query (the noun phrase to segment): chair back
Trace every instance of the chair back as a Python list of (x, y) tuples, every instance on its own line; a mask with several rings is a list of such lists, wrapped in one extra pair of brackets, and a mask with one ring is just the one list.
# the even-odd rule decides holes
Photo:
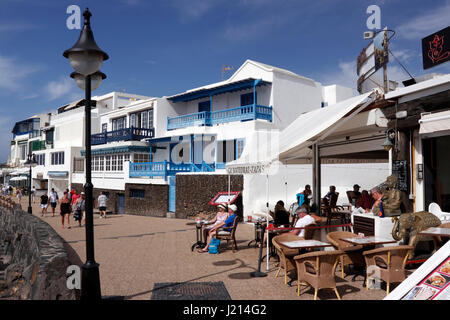
[(307, 240), (310, 240), (314, 238), (314, 235), (317, 229), (309, 229), (309, 227), (317, 227), (317, 224), (314, 223), (307, 226), (306, 227), (304, 234), (304, 238)]
[(348, 238), (357, 237), (357, 235), (351, 232), (345, 231), (332, 231), (334, 232), (329, 232), (326, 236), (327, 240), (338, 250), (342, 250), (348, 247), (361, 247), (362, 249), (362, 246), (356, 246), (349, 243), (340, 239), (344, 238)]
[(336, 207), (337, 202), (339, 194), (339, 192), (335, 192), (335, 194), (332, 194), (330, 197), (330, 201), (329, 206), (332, 208)]
[(337, 265), (338, 259), (343, 253), (342, 251), (338, 250), (332, 251), (316, 251), (300, 255), (294, 257), (300, 275), (308, 277), (309, 276), (318, 277), (322, 283), (321, 282), (320, 287), (331, 287), (331, 288), (335, 286), (335, 270)]
[(234, 237), (238, 224), (240, 218), (241, 217), (237, 216), (236, 217), (234, 220), (233, 225), (231, 231), (231, 237)]

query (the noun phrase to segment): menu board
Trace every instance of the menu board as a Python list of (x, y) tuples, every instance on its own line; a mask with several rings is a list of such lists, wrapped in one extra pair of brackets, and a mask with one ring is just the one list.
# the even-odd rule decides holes
[(405, 295), (400, 300), (450, 300), (450, 254), (441, 264), (425, 277)]
[(401, 191), (407, 191), (408, 189), (408, 165), (406, 160), (394, 160), (392, 166), (392, 173), (397, 176), (398, 180), (398, 183), (397, 188)]

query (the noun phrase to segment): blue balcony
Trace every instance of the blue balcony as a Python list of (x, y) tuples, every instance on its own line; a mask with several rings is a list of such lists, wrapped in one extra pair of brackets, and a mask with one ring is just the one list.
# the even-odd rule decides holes
[(154, 128), (136, 128), (132, 127), (130, 128), (125, 128), (117, 130), (96, 134), (91, 135), (91, 145), (98, 145), (105, 144), (110, 142), (123, 141), (138, 141), (147, 138), (154, 138)]
[(188, 163), (183, 163), (177, 164), (172, 162), (166, 161), (161, 162), (132, 163), (131, 163), (130, 162), (129, 174), (130, 178), (135, 177), (145, 177), (149, 178), (158, 177), (163, 177), (166, 181), (167, 177), (176, 175), (176, 173), (187, 172), (211, 172), (215, 171), (215, 164), (208, 164), (204, 162), (200, 164)]
[(272, 122), (272, 107), (253, 104), (252, 105), (242, 106), (234, 108), (212, 112), (208, 111), (173, 117), (168, 117), (167, 122), (167, 130), (171, 130), (195, 126), (210, 126), (216, 124), (238, 121), (245, 121), (261, 119)]

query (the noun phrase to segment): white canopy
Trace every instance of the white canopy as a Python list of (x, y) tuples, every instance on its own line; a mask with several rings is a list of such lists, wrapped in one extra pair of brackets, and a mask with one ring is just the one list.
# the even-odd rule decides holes
[(419, 132), (421, 136), (430, 138), (431, 137), (435, 137), (447, 135), (450, 133), (450, 111), (443, 111), (443, 112), (424, 114), (419, 121), (420, 125), (420, 130)]
[(312, 111), (301, 115), (285, 129), (280, 133), (280, 150), (279, 159), (283, 162), (290, 159), (306, 157), (311, 150), (307, 148), (316, 142), (324, 139), (344, 124), (344, 121), (338, 121), (350, 113), (354, 116), (364, 109), (368, 105), (375, 100), (378, 91), (374, 90), (373, 91), (345, 100), (330, 106)]
[(10, 173), (11, 176), (13, 176), (29, 173), (29, 168), (20, 168), (15, 171)]
[(9, 180), (10, 181), (19, 181), (28, 180), (28, 177), (22, 176), (17, 176), (19, 177), (14, 177)]

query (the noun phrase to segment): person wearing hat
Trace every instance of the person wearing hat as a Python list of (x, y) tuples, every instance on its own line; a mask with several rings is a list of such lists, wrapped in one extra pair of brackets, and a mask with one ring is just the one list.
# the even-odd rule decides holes
[(237, 213), (237, 206), (233, 204), (232, 204), (228, 206), (228, 212), (229, 216), (223, 221), (215, 225), (210, 231), (208, 235), (208, 237), (206, 245), (203, 249), (199, 249), (198, 252), (201, 253), (208, 252), (210, 243), (211, 243), (212, 238), (216, 235), (217, 231), (219, 228), (223, 228), (224, 231), (231, 231), (232, 228), (235, 220), (237, 216), (236, 211)]
[(227, 219), (229, 215), (227, 211), (227, 207), (226, 205), (221, 203), (217, 206), (219, 210), (214, 218), (203, 225), (203, 239), (207, 239), (209, 235), (210, 232), (219, 224), (223, 222)]
[(78, 221), (80, 227), (81, 227), (81, 223), (83, 219), (85, 222), (85, 193), (83, 192), (81, 192), (75, 204), (75, 208), (76, 208), (74, 215), (74, 219), (77, 221)]

